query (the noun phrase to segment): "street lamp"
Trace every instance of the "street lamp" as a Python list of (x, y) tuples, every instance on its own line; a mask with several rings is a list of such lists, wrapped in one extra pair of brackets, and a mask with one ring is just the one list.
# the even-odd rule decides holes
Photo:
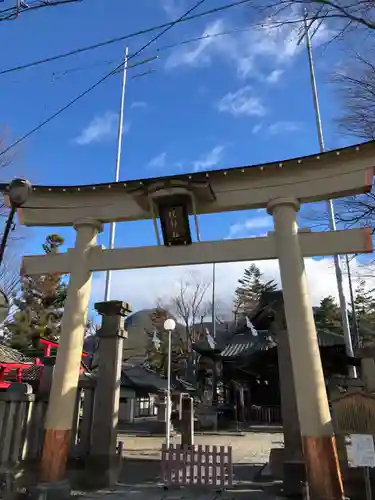
[(10, 208), (10, 212), (6, 223), (5, 228), (0, 246), (0, 266), (2, 263), (6, 246), (9, 235), (13, 222), (14, 216), (18, 208), (25, 204), (31, 193), (32, 187), (30, 182), (24, 179), (14, 179), (9, 185), (5, 197), (6, 202)]
[(170, 446), (170, 437), (171, 415), (171, 356), (172, 346), (171, 339), (172, 331), (174, 331), (176, 327), (176, 322), (170, 318), (165, 320), (164, 325), (164, 330), (168, 332), (168, 352), (167, 375), (167, 404), (166, 427), (166, 444), (168, 450)]

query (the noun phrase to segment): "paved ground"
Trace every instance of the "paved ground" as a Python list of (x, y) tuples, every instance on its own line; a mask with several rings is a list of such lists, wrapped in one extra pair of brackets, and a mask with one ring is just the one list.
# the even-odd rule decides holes
[(81, 500), (125, 500), (129, 499), (134, 500), (220, 500), (218, 499), (227, 500), (282, 500), (281, 497), (276, 496), (259, 489), (247, 489), (231, 491), (220, 493), (211, 492), (193, 489), (182, 489), (171, 491), (163, 491), (162, 489), (152, 487), (147, 489), (142, 487), (138, 488), (119, 487), (115, 492), (105, 492), (105, 491), (82, 497)]
[[(270, 448), (282, 446), (283, 442), (282, 434), (274, 433), (261, 433), (257, 432), (241, 435), (201, 435), (195, 437), (195, 444), (232, 446), (234, 473), (234, 483), (233, 490), (221, 493), (207, 490), (192, 488), (164, 490), (160, 483), (160, 449), (164, 439), (160, 437), (136, 437), (132, 435), (121, 434), (118, 439), (124, 442), (124, 462), (119, 485), (115, 491), (102, 491), (91, 494), (84, 494), (81, 500), (120, 500), (124, 499), (139, 500), (194, 500), (234, 499), (243, 500), (275, 500), (279, 497), (273, 493), (270, 485), (255, 482), (255, 476), (268, 459)], [(180, 438), (176, 437), (171, 441), (178, 443)]]

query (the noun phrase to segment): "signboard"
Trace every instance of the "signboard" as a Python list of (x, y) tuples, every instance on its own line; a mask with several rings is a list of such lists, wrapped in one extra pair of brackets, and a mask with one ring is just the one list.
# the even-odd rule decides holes
[(372, 435), (356, 434), (351, 434), (346, 437), (346, 447), (349, 467), (360, 467), (371, 468), (375, 467), (375, 450), (373, 437)]
[(178, 204), (162, 204), (158, 206), (164, 242), (165, 246), (187, 245), (192, 243), (191, 235), (189, 225), (189, 220), (187, 208), (185, 204), (182, 203)]

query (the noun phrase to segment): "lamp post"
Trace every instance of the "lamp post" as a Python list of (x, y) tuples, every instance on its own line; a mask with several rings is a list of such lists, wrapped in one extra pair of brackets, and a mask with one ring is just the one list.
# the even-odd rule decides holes
[(176, 322), (170, 318), (164, 321), (164, 330), (168, 332), (168, 351), (167, 374), (167, 399), (166, 432), (166, 444), (168, 450), (170, 446), (170, 437), (171, 415), (171, 356), (172, 346), (171, 339), (172, 331), (174, 331), (176, 326)]
[(30, 182), (24, 179), (15, 179), (10, 182), (5, 199), (6, 202), (10, 208), (10, 212), (6, 223), (5, 228), (0, 245), (0, 266), (1, 266), (3, 259), (8, 238), (12, 227), (15, 214), (18, 208), (25, 204), (31, 193), (32, 187)]

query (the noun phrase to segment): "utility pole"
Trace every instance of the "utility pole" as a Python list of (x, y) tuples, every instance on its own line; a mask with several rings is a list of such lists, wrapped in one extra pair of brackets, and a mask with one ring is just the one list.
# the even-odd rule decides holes
[(216, 283), (216, 263), (213, 263), (212, 272), (212, 331), (213, 337), (216, 341), (216, 310), (215, 301), (216, 289), (215, 291)]
[[(128, 46), (125, 49), (124, 59), (123, 74), (121, 95), (120, 108), (118, 123), (117, 151), (116, 158), (116, 162), (114, 182), (118, 182), (119, 180), (120, 168), (122, 145), (123, 126), (124, 112), (125, 94), (127, 74), (128, 60)], [(105, 302), (109, 301), (110, 296), (111, 278), (111, 271), (108, 270), (106, 273), (105, 288), (104, 300)], [(109, 246), (109, 250), (114, 248), (115, 238), (116, 223), (112, 222), (110, 225)]]
[(356, 348), (360, 347), (359, 327), (357, 317), (355, 306), (355, 299), (353, 290), (353, 286), (351, 276), (350, 261), (353, 259), (349, 259), (348, 255), (346, 255), (346, 262), (348, 278), (349, 286), (350, 296), (352, 311), (352, 331), (354, 336), (355, 334)]
[[(305, 37), (308, 56), (310, 75), (311, 84), (313, 96), (317, 133), (321, 152), (325, 151), (324, 139), (320, 111), (318, 95), (313, 60), (311, 41), (306, 12), (304, 18)], [(346, 354), (350, 357), (354, 357), (351, 335), (348, 316), (346, 300), (343, 287), (343, 279), (340, 256), (333, 255), (339, 298), (339, 302), (346, 350)], [(327, 205), (330, 229), (332, 231), (336, 231), (336, 226), (334, 208), (332, 200), (328, 200)], [(353, 378), (357, 378), (357, 372), (355, 366), (349, 366), (349, 373)]]

